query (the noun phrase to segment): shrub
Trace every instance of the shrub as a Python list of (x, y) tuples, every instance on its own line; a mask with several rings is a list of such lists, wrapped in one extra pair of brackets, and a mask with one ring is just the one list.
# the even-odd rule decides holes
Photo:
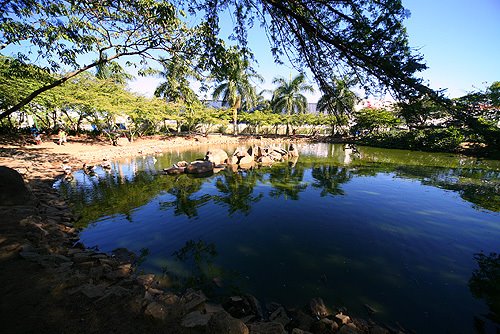
[(464, 139), (463, 134), (456, 128), (451, 127), (449, 128), (425, 129), (421, 130), (405, 131), (393, 131), (377, 134), (372, 134), (367, 136), (361, 140), (363, 144), (382, 147), (429, 151), (443, 151), (450, 152), (456, 150)]

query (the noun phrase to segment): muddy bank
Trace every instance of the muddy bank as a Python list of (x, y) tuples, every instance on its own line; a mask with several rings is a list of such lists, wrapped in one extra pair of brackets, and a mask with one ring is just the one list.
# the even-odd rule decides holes
[(187, 148), (198, 145), (236, 144), (257, 141), (261, 144), (271, 144), (281, 139), (214, 137), (149, 138), (132, 143), (124, 142), (115, 147), (103, 142), (92, 142), (76, 139), (63, 146), (47, 141), (40, 145), (23, 146), (12, 144), (1, 148), (0, 165), (11, 167), (23, 175), (29, 197), (20, 196), (25, 192), (21, 184), (8, 189), (12, 203), (0, 207), (2, 218), (0, 225), (0, 295), (0, 318), (3, 333), (114, 333), (270, 333), (378, 333), (401, 332), (400, 328), (379, 326), (370, 321), (350, 318), (344, 310), (330, 310), (321, 299), (315, 299), (301, 309), (291, 309), (277, 303), (262, 305), (254, 297), (247, 295), (233, 296), (220, 303), (211, 302), (202, 291), (190, 290), (177, 294), (169, 290), (169, 277), (141, 274), (134, 271), (135, 255), (124, 249), (118, 249), (112, 254), (105, 254), (86, 249), (78, 242), (78, 230), (73, 227), (75, 219), (67, 204), (52, 187), (55, 178), (62, 175), (61, 163), (75, 166), (118, 157), (158, 153), (174, 148)]

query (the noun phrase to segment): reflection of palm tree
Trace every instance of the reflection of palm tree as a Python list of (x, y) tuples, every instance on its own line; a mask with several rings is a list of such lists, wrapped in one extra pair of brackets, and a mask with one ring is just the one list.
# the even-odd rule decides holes
[[(209, 295), (213, 295), (216, 293), (229, 293), (233, 294), (239, 290), (238, 286), (238, 282), (241, 275), (233, 271), (228, 272), (214, 263), (217, 256), (216, 244), (200, 240), (196, 241), (192, 240), (188, 240), (183, 247), (173, 253), (174, 259), (182, 263), (182, 267), (187, 270), (187, 276), (185, 271), (176, 272), (174, 265), (171, 272), (168, 267), (164, 267), (164, 272), (170, 278), (174, 280), (174, 284), (181, 290), (188, 288), (193, 288), (200, 289)], [(219, 287), (215, 292), (216, 287)]]
[(229, 213), (230, 215), (238, 211), (240, 211), (246, 215), (250, 212), (252, 204), (258, 202), (263, 197), (262, 193), (256, 196), (252, 196), (254, 188), (257, 182), (259, 177), (256, 171), (249, 171), (244, 174), (228, 172), (224, 174), (223, 178), (221, 177), (216, 180), (216, 188), (225, 195), (221, 195), (214, 196), (215, 203), (221, 203), (228, 206)]
[(299, 193), (303, 191), (307, 188), (307, 184), (302, 182), (304, 174), (304, 167), (300, 164), (298, 164), (294, 167), (289, 166), (281, 167), (275, 167), (271, 168), (269, 180), (273, 188), (270, 193), (271, 197), (278, 198), (282, 196), (286, 199), (299, 200)]
[(334, 166), (322, 166), (320, 167), (313, 167), (312, 172), (312, 176), (316, 181), (312, 185), (313, 187), (322, 189), (321, 194), (322, 197), (328, 194), (335, 195), (344, 195), (344, 191), (340, 187), (340, 185), (349, 181), (352, 177), (346, 168), (342, 168)]
[(500, 324), (500, 254), (494, 253), (487, 255), (483, 253), (477, 253), (474, 257), (478, 264), (479, 268), (474, 271), (469, 281), (469, 288), (475, 297), (485, 299), (486, 302), (490, 310), (489, 318)]
[(197, 208), (203, 205), (211, 200), (211, 196), (207, 194), (201, 196), (197, 198), (191, 198), (192, 195), (200, 190), (203, 182), (202, 179), (196, 179), (190, 178), (186, 175), (181, 175), (175, 180), (177, 181), (175, 186), (168, 190), (168, 192), (176, 197), (175, 201), (167, 202), (160, 202), (160, 209), (174, 208), (174, 215), (185, 215), (190, 218), (197, 217), (198, 215)]

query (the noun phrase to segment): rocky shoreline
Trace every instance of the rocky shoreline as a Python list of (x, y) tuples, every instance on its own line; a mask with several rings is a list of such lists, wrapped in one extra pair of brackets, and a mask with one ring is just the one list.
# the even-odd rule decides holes
[[(94, 145), (79, 151), (70, 143), (65, 147), (53, 147), (47, 142), (47, 147), (17, 146), (2, 147), (0, 165), (12, 168), (3, 168), (0, 178), (3, 196), (0, 214), (5, 218), (0, 225), (0, 259), (2, 266), (0, 277), (1, 288), (0, 317), (3, 333), (54, 333), (131, 333), (135, 332), (162, 333), (280, 333), (322, 333), (405, 333), (404, 329), (378, 325), (369, 320), (352, 318), (339, 311), (331, 312), (320, 298), (313, 299), (310, 304), (302, 309), (290, 309), (274, 302), (264, 307), (251, 295), (233, 296), (221, 303), (211, 302), (201, 290), (188, 290), (179, 295), (169, 291), (168, 277), (134, 272), (135, 256), (124, 249), (117, 250), (111, 255), (88, 249), (78, 242), (78, 230), (72, 226), (76, 220), (68, 205), (52, 187), (55, 178), (61, 175), (60, 165), (64, 161), (74, 166), (118, 157), (159, 153), (172, 148), (187, 148), (199, 145), (238, 144), (241, 140), (234, 137), (219, 136), (207, 137), (175, 138), (167, 140), (149, 139), (117, 147), (105, 146), (106, 150)], [(13, 168), (23, 175), (24, 183), (11, 185)], [(242, 138), (245, 143), (256, 141), (262, 144), (263, 138)], [(283, 139), (264, 139), (269, 144)]]

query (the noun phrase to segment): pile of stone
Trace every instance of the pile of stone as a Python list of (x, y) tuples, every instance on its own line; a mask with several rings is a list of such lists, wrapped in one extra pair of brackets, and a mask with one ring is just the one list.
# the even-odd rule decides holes
[(313, 298), (308, 308), (300, 309), (288, 309), (277, 303), (268, 304), (265, 311), (258, 300), (253, 296), (248, 294), (229, 297), (221, 304), (211, 304), (202, 292), (190, 290), (180, 297), (168, 295), (157, 298), (168, 302), (153, 302), (147, 307), (146, 312), (151, 317), (164, 320), (175, 311), (180, 318), (182, 327), (194, 333), (220, 334), (222, 333), (241, 334), (328, 334), (332, 333), (349, 334), (374, 333), (381, 334), (388, 334), (393, 332), (405, 333), (403, 329), (396, 329), (380, 326), (370, 321), (352, 318), (340, 311), (333, 313), (328, 310), (321, 298)]
[(241, 147), (237, 148), (231, 156), (228, 156), (227, 152), (221, 149), (214, 149), (207, 152), (203, 160), (199, 160), (189, 163), (185, 161), (180, 161), (169, 168), (163, 170), (165, 174), (174, 175), (184, 173), (189, 174), (210, 175), (224, 169), (228, 166), (234, 170), (239, 168), (244, 169), (252, 168), (256, 164), (269, 166), (274, 163), (289, 160), (295, 163), (299, 156), (297, 148), (294, 144), (291, 144), (288, 150), (277, 147), (271, 147), (253, 146), (249, 148)]

